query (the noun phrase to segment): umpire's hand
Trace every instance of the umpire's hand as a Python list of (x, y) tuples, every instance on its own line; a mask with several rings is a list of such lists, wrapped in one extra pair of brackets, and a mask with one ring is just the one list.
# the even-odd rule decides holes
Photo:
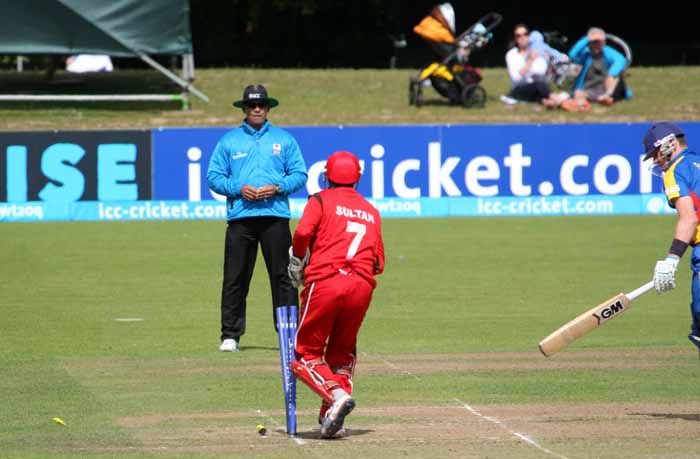
[(257, 196), (257, 191), (255, 187), (249, 185), (245, 185), (241, 187), (241, 194), (243, 198), (249, 201), (255, 201), (258, 199)]
[(257, 200), (265, 200), (274, 197), (278, 191), (278, 187), (275, 185), (265, 185), (257, 188)]

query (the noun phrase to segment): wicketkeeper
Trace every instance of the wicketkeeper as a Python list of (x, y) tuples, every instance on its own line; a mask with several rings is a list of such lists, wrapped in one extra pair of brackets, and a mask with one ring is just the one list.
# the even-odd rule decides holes
[(651, 158), (663, 177), (664, 189), (669, 205), (677, 210), (678, 218), (673, 239), (666, 259), (656, 262), (653, 279), (655, 288), (659, 293), (675, 288), (675, 274), (679, 260), (685, 252), (689, 245), (692, 246), (691, 267), (693, 273), (691, 291), (691, 332), (687, 337), (700, 351), (700, 334), (699, 330), (700, 314), (700, 248), (698, 244), (700, 237), (699, 219), (700, 213), (700, 156), (688, 149), (684, 133), (678, 126), (668, 123), (656, 123), (648, 130), (643, 141), (646, 155), (645, 159)]
[(361, 168), (358, 160), (351, 152), (341, 151), (332, 154), (325, 163), (328, 188), (310, 197), (293, 237), (290, 253), (289, 273), (295, 285), (304, 285), (295, 349), (296, 361), (292, 362), (292, 369), (296, 377), (307, 385), (323, 399), (319, 417), (322, 438), (332, 438), (344, 435), (344, 418), (355, 408), (355, 400), (351, 397), (353, 372), (356, 362), (356, 342), (358, 333), (370, 303), (376, 283), (374, 277), (384, 270), (384, 253), (380, 216), (377, 210), (355, 190), (361, 175)]

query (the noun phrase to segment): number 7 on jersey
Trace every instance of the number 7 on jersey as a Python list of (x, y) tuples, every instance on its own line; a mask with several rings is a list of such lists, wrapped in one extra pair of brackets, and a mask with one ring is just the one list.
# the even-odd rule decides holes
[(366, 233), (366, 225), (364, 224), (352, 221), (347, 221), (346, 232), (355, 233), (355, 235), (349, 247), (346, 255), (346, 259), (352, 259), (358, 251), (360, 244), (363, 238)]

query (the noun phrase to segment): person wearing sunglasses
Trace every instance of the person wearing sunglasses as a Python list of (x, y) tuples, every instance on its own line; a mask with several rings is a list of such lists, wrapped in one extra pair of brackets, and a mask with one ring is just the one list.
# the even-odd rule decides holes
[(245, 118), (241, 126), (226, 133), (218, 142), (211, 156), (207, 174), (208, 186), (216, 193), (226, 196), (227, 208), (227, 227), (225, 241), (224, 270), (221, 298), (221, 337), (220, 352), (238, 352), (240, 339), (246, 329), (246, 300), (258, 252), (258, 245), (261, 246), (271, 286), (274, 326), (275, 322), (274, 307), (298, 305), (298, 292), (287, 275), (288, 249), (291, 244), (289, 196), (303, 187), (307, 180), (307, 169), (300, 147), (292, 135), (285, 130), (271, 125), (267, 119), (270, 109), (279, 105), (279, 100), (268, 96), (265, 86), (257, 84), (245, 87), (242, 99), (233, 102), (234, 106), (242, 109)]
[(523, 24), (517, 24), (513, 31), (513, 46), (506, 54), (505, 58), (511, 83), (511, 90), (509, 96), (501, 100), (508, 101), (538, 102), (548, 108), (557, 108), (560, 102), (552, 97), (546, 77), (548, 65), (545, 55), (530, 47), (529, 38), (529, 29)]

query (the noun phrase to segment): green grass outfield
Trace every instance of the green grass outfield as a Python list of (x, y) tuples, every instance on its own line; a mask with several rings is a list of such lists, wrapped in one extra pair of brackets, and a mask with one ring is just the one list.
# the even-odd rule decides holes
[[(684, 262), (678, 276), (678, 289), (660, 296), (653, 291), (633, 303), (632, 309), (549, 360), (538, 353), (536, 342), (563, 323), (615, 293), (636, 288), (650, 278), (655, 260), (664, 254), (675, 221), (671, 217), (631, 216), (624, 217), (466, 218), (384, 221), (387, 265), (359, 338), (355, 391), (358, 407), (346, 421), (351, 435), (343, 440), (319, 442), (316, 422), (317, 396), (299, 386), (300, 438), (292, 441), (281, 432), (284, 421), (279, 361), (264, 263), (259, 259), (249, 298), (248, 330), (240, 354), (218, 353), (219, 301), (225, 224), (209, 221), (0, 224), (0, 372), (0, 458), (178, 458), (259, 457), (263, 458), (446, 457), (588, 458), (700, 457), (697, 441), (700, 407), (698, 352), (687, 340), (690, 271)], [(258, 422), (268, 426), (266, 438), (255, 433)], [(143, 318), (137, 322), (122, 322), (116, 318)], [(55, 416), (65, 420), (65, 427), (51, 421)]]
[[(276, 125), (349, 125), (382, 124), (541, 123), (618, 122), (643, 122), (655, 120), (700, 120), (700, 98), (697, 94), (700, 66), (677, 67), (631, 67), (627, 80), (634, 93), (634, 99), (608, 107), (596, 106), (588, 113), (568, 113), (561, 110), (542, 111), (538, 105), (524, 104), (509, 108), (499, 101), (499, 95), (509, 92), (510, 84), (505, 68), (483, 68), (483, 86), (489, 95), (484, 109), (465, 109), (459, 106), (451, 106), (431, 88), (425, 90), (426, 105), (420, 108), (408, 105), (408, 82), (417, 70), (361, 69), (298, 69), (220, 68), (198, 70), (195, 85), (210, 97), (210, 103), (206, 104), (193, 97), (193, 110), (182, 112), (179, 103), (143, 102), (85, 103), (47, 102), (0, 102), (0, 131), (23, 130), (145, 128), (168, 126), (236, 126), (243, 120), (241, 111), (232, 107), (231, 102), (240, 98), (244, 86), (253, 82), (265, 83), (271, 95), (281, 101), (280, 106), (272, 111), (270, 118)], [(25, 72), (21, 74), (0, 70), (0, 92), (4, 94), (34, 93), (47, 94), (178, 93), (167, 79), (154, 71), (121, 70), (112, 74), (77, 75), (59, 72), (53, 81), (47, 83), (42, 72)]]

